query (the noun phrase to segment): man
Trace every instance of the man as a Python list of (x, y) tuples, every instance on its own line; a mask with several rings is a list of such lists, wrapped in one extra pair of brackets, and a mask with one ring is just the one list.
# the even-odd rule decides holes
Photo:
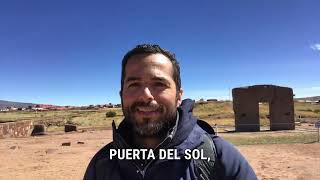
[[(192, 114), (194, 102), (189, 99), (182, 101), (182, 97), (183, 91), (181, 87), (180, 70), (179, 64), (172, 53), (163, 49), (157, 45), (144, 44), (137, 46), (125, 55), (122, 62), (121, 87), (120, 93), (123, 113), (125, 117), (117, 129), (113, 122), (113, 141), (104, 147), (94, 156), (89, 165), (85, 174), (84, 179), (89, 180), (107, 179), (114, 180), (135, 180), (142, 179), (165, 180), (222, 179), (240, 179), (242, 180), (257, 179), (254, 172), (248, 163), (238, 151), (230, 144), (219, 137), (215, 136), (211, 127), (203, 121), (197, 120)], [(115, 158), (110, 159), (110, 149), (151, 149), (157, 154), (160, 149), (176, 149), (179, 157), (183, 157), (186, 149), (205, 149), (207, 155), (213, 158), (210, 162), (192, 159), (169, 160), (156, 158), (157, 159), (145, 160), (138, 159), (132, 160), (122, 160)]]

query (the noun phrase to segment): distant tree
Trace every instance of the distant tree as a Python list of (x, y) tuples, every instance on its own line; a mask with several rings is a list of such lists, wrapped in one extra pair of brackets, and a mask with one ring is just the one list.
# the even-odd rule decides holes
[(106, 113), (106, 117), (115, 117), (116, 116), (116, 112), (114, 111), (109, 111)]

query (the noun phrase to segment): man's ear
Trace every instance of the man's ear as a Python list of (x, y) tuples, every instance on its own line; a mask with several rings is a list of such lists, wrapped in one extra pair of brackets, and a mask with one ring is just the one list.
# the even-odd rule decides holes
[(177, 94), (177, 107), (179, 107), (181, 105), (182, 101), (183, 94), (183, 90), (181, 87)]

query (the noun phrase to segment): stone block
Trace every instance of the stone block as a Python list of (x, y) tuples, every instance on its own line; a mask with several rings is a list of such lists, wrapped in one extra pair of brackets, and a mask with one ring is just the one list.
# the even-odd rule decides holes
[(25, 120), (25, 121), (12, 122), (0, 123), (0, 138), (18, 137), (25, 137), (30, 136), (30, 135), (32, 131), (33, 124), (32, 121)]

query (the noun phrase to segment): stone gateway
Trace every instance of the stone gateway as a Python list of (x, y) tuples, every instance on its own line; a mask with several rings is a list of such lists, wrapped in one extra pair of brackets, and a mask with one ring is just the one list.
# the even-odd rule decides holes
[(269, 102), (270, 118), (270, 130), (295, 130), (294, 115), (294, 109), (293, 92), (291, 88), (272, 85), (256, 85), (252, 86), (235, 88), (232, 90), (233, 102), (233, 107), (235, 115), (235, 127), (236, 131), (260, 131), (259, 110), (259, 102)]

